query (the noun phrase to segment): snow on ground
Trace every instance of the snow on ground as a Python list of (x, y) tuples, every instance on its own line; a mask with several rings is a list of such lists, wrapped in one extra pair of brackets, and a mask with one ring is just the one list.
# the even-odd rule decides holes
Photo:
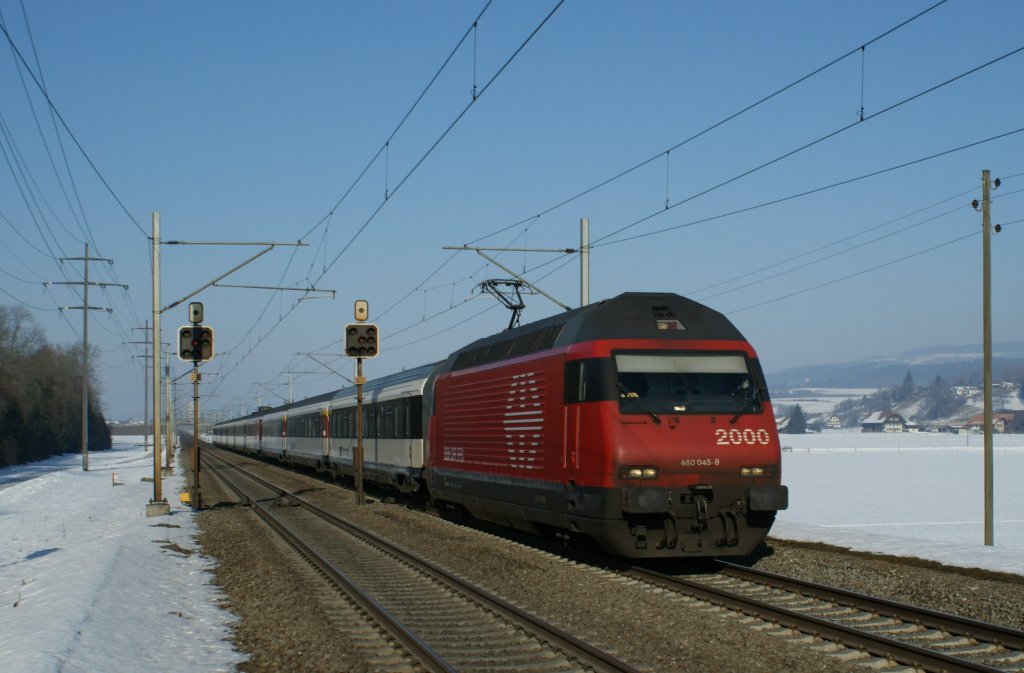
[(773, 392), (771, 396), (774, 408), (787, 410), (799, 404), (806, 415), (814, 416), (832, 412), (838, 404), (849, 399), (857, 399), (876, 393), (878, 389), (862, 388), (822, 388), (808, 387), (777, 393)]
[[(171, 516), (145, 518), (145, 505), (152, 496), (152, 484), (141, 480), (152, 475), (152, 455), (145, 452), (138, 438), (120, 438), (113, 450), (90, 454), (90, 472), (82, 472), (80, 455), (71, 454), (0, 472), (0, 670), (21, 673), (51, 672), (158, 673), (230, 671), (245, 658), (227, 642), (233, 616), (216, 606), (222, 597), (210, 583), (211, 560), (177, 551), (195, 549), (195, 516), (176, 502), (184, 483), (181, 474), (165, 479), (163, 493), (171, 504)], [(995, 437), (995, 547), (983, 546), (982, 436), (914, 433), (870, 434), (846, 432), (783, 436), (783, 480), (790, 488), (790, 509), (780, 513), (772, 534), (780, 538), (820, 541), (862, 550), (927, 558), (949, 563), (1024, 574), (1024, 445), (1024, 434)], [(113, 473), (122, 485), (112, 486)]]
[(824, 432), (820, 434), (783, 435), (783, 482), (790, 487), (790, 509), (780, 512), (771, 534), (777, 538), (820, 541), (864, 551), (921, 557), (953, 565), (991, 569), (1024, 575), (1024, 489), (1019, 488), (1024, 475), (1024, 434), (994, 436), (994, 546), (984, 546), (983, 436), (978, 434), (908, 433), (862, 433), (854, 431)]
[[(191, 512), (180, 507), (176, 496), (184, 488), (181, 474), (164, 479), (162, 492), (172, 506), (172, 515), (146, 518), (145, 507), (153, 495), (153, 483), (141, 481), (153, 474), (153, 457), (140, 446), (142, 438), (116, 438), (113, 450), (90, 453), (90, 471), (82, 471), (80, 454), (68, 454), (45, 461), (0, 470), (0, 651), (0, 670), (21, 673), (52, 671), (103, 673), (230, 671), (245, 657), (233, 650), (229, 641), (231, 615), (216, 605), (221, 596), (211, 584), (211, 562), (197, 554), (180, 554), (173, 546), (194, 550), (195, 519)], [(122, 485), (113, 486), (113, 474)]]

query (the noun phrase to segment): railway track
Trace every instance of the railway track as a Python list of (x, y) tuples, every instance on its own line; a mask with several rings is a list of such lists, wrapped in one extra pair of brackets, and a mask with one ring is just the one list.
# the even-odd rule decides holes
[(835, 642), (863, 653), (861, 662), (882, 669), (901, 665), (936, 673), (999, 673), (1024, 672), (1024, 632), (956, 616), (764, 572), (720, 561), (720, 573), (683, 578), (633, 567), (625, 573), (632, 578), (752, 616), (800, 633)]
[[(648, 569), (634, 568), (625, 573), (631, 578), (751, 617), (752, 626), (853, 663), (865, 664), (878, 671), (944, 671), (1024, 672), (1024, 632), (767, 573), (721, 562), (714, 574), (680, 577), (655, 573)], [(519, 669), (534, 670), (531, 666), (523, 664)], [(620, 575), (621, 568), (606, 572)], [(593, 565), (608, 567), (598, 559)], [(592, 670), (622, 670), (596, 668)]]
[(633, 672), (637, 669), (452, 574), (309, 503), (294, 493), (289, 493), (223, 459), (211, 460), (211, 450), (204, 455), (204, 465), (244, 501), (251, 504), (255, 513), (294, 548), (332, 586), (337, 588), (399, 646), (408, 660), (388, 662), (393, 670), (460, 671), (526, 670), (551, 673), (580, 671)]

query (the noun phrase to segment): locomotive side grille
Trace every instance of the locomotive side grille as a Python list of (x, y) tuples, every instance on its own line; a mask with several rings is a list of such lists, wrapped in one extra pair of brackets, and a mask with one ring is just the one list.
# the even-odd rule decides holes
[(489, 343), (481, 347), (463, 352), (458, 355), (451, 371), (454, 371), (519, 357), (551, 348), (560, 334), (564, 326), (563, 322), (511, 338)]

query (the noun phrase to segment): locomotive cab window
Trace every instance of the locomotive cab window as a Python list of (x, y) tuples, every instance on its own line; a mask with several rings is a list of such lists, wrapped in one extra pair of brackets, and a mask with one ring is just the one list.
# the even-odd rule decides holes
[(741, 354), (705, 354), (647, 353), (619, 353), (614, 355), (617, 395), (621, 412), (628, 414), (731, 413), (761, 413), (763, 388), (745, 356)]

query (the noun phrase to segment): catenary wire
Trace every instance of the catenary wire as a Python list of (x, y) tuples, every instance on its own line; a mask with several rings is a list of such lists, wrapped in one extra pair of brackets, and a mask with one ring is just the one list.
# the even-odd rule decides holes
[(540, 218), (591, 193), (600, 189), (646, 166), (660, 157), (680, 148), (771, 100), (789, 90), (838, 64), (863, 48), (881, 40), (944, 4), (948, 0), (942, 0), (880, 34), (829, 62), (794, 80), (780, 88), (670, 147), (636, 164), (601, 182), (541, 211), (537, 214), (501, 228), (471, 241), (467, 245), (473, 244)]
[(144, 236), (149, 237), (147, 233), (131, 213), (100, 171), (63, 117), (44, 87), (18, 48), (4, 23), (0, 22), (0, 30), (4, 35), (18, 59), (22, 64), (42, 94), (51, 109), (81, 154), (108, 192), (133, 224)]
[[(991, 60), (908, 97), (896, 103), (865, 117), (863, 122), (858, 120), (830, 132), (797, 148), (784, 153), (745, 171), (674, 203), (667, 208), (662, 209), (596, 239), (592, 246), (656, 217), (672, 209), (708, 194), (828, 140), (864, 123), (894, 110), (908, 103), (940, 89), (981, 70), (1024, 51), (1024, 45)], [(993, 138), (994, 139), (1018, 133), (1022, 128)]]

